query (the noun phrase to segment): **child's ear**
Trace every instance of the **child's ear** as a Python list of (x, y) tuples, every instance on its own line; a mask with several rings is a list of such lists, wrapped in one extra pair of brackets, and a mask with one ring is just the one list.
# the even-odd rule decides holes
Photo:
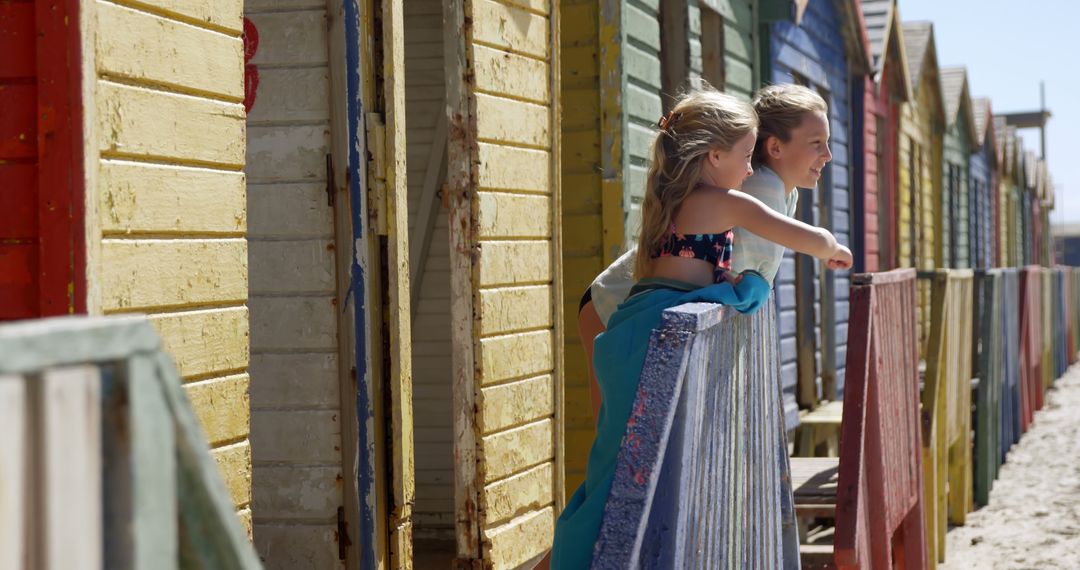
[(782, 151), (781, 145), (779, 139), (774, 136), (769, 136), (765, 142), (767, 151), (770, 158), (776, 159), (780, 158)]

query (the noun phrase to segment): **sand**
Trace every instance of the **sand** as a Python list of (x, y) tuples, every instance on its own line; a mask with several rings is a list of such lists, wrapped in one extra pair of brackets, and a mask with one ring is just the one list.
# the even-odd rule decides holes
[(1010, 451), (991, 492), (989, 505), (969, 514), (966, 526), (951, 528), (947, 535), (946, 564), (940, 567), (950, 570), (969, 569), (1080, 569), (1080, 364), (1069, 369), (1048, 394), (1047, 406), (1036, 414), (1033, 426)]

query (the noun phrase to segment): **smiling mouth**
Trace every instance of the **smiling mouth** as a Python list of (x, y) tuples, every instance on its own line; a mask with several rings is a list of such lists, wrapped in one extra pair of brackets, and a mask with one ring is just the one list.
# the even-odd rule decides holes
[(822, 170), (817, 168), (812, 167), (810, 170), (815, 176), (820, 177), (822, 174)]

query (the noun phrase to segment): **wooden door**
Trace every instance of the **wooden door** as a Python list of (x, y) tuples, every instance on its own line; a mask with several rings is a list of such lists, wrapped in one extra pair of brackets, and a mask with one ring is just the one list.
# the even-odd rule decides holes
[(0, 320), (51, 316), (86, 312), (83, 194), (80, 33), (77, 1), (48, 2), (3, 2), (0, 6), (0, 93), (0, 178), (3, 182), (0, 192)]
[(464, 568), (519, 568), (542, 556), (550, 546), (555, 519), (563, 504), (562, 413), (562, 302), (558, 127), (559, 54), (557, 2), (507, 3), (484, 0), (454, 0), (443, 5), (448, 115), (448, 172), (453, 370), (452, 377), (457, 565)]

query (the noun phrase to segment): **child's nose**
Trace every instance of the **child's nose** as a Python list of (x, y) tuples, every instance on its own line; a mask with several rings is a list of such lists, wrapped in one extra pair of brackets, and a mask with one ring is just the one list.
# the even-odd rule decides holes
[(824, 153), (826, 162), (830, 162), (832, 160), (833, 156), (831, 152), (831, 148), (830, 144), (826, 143), (825, 148), (824, 146), (825, 151)]

